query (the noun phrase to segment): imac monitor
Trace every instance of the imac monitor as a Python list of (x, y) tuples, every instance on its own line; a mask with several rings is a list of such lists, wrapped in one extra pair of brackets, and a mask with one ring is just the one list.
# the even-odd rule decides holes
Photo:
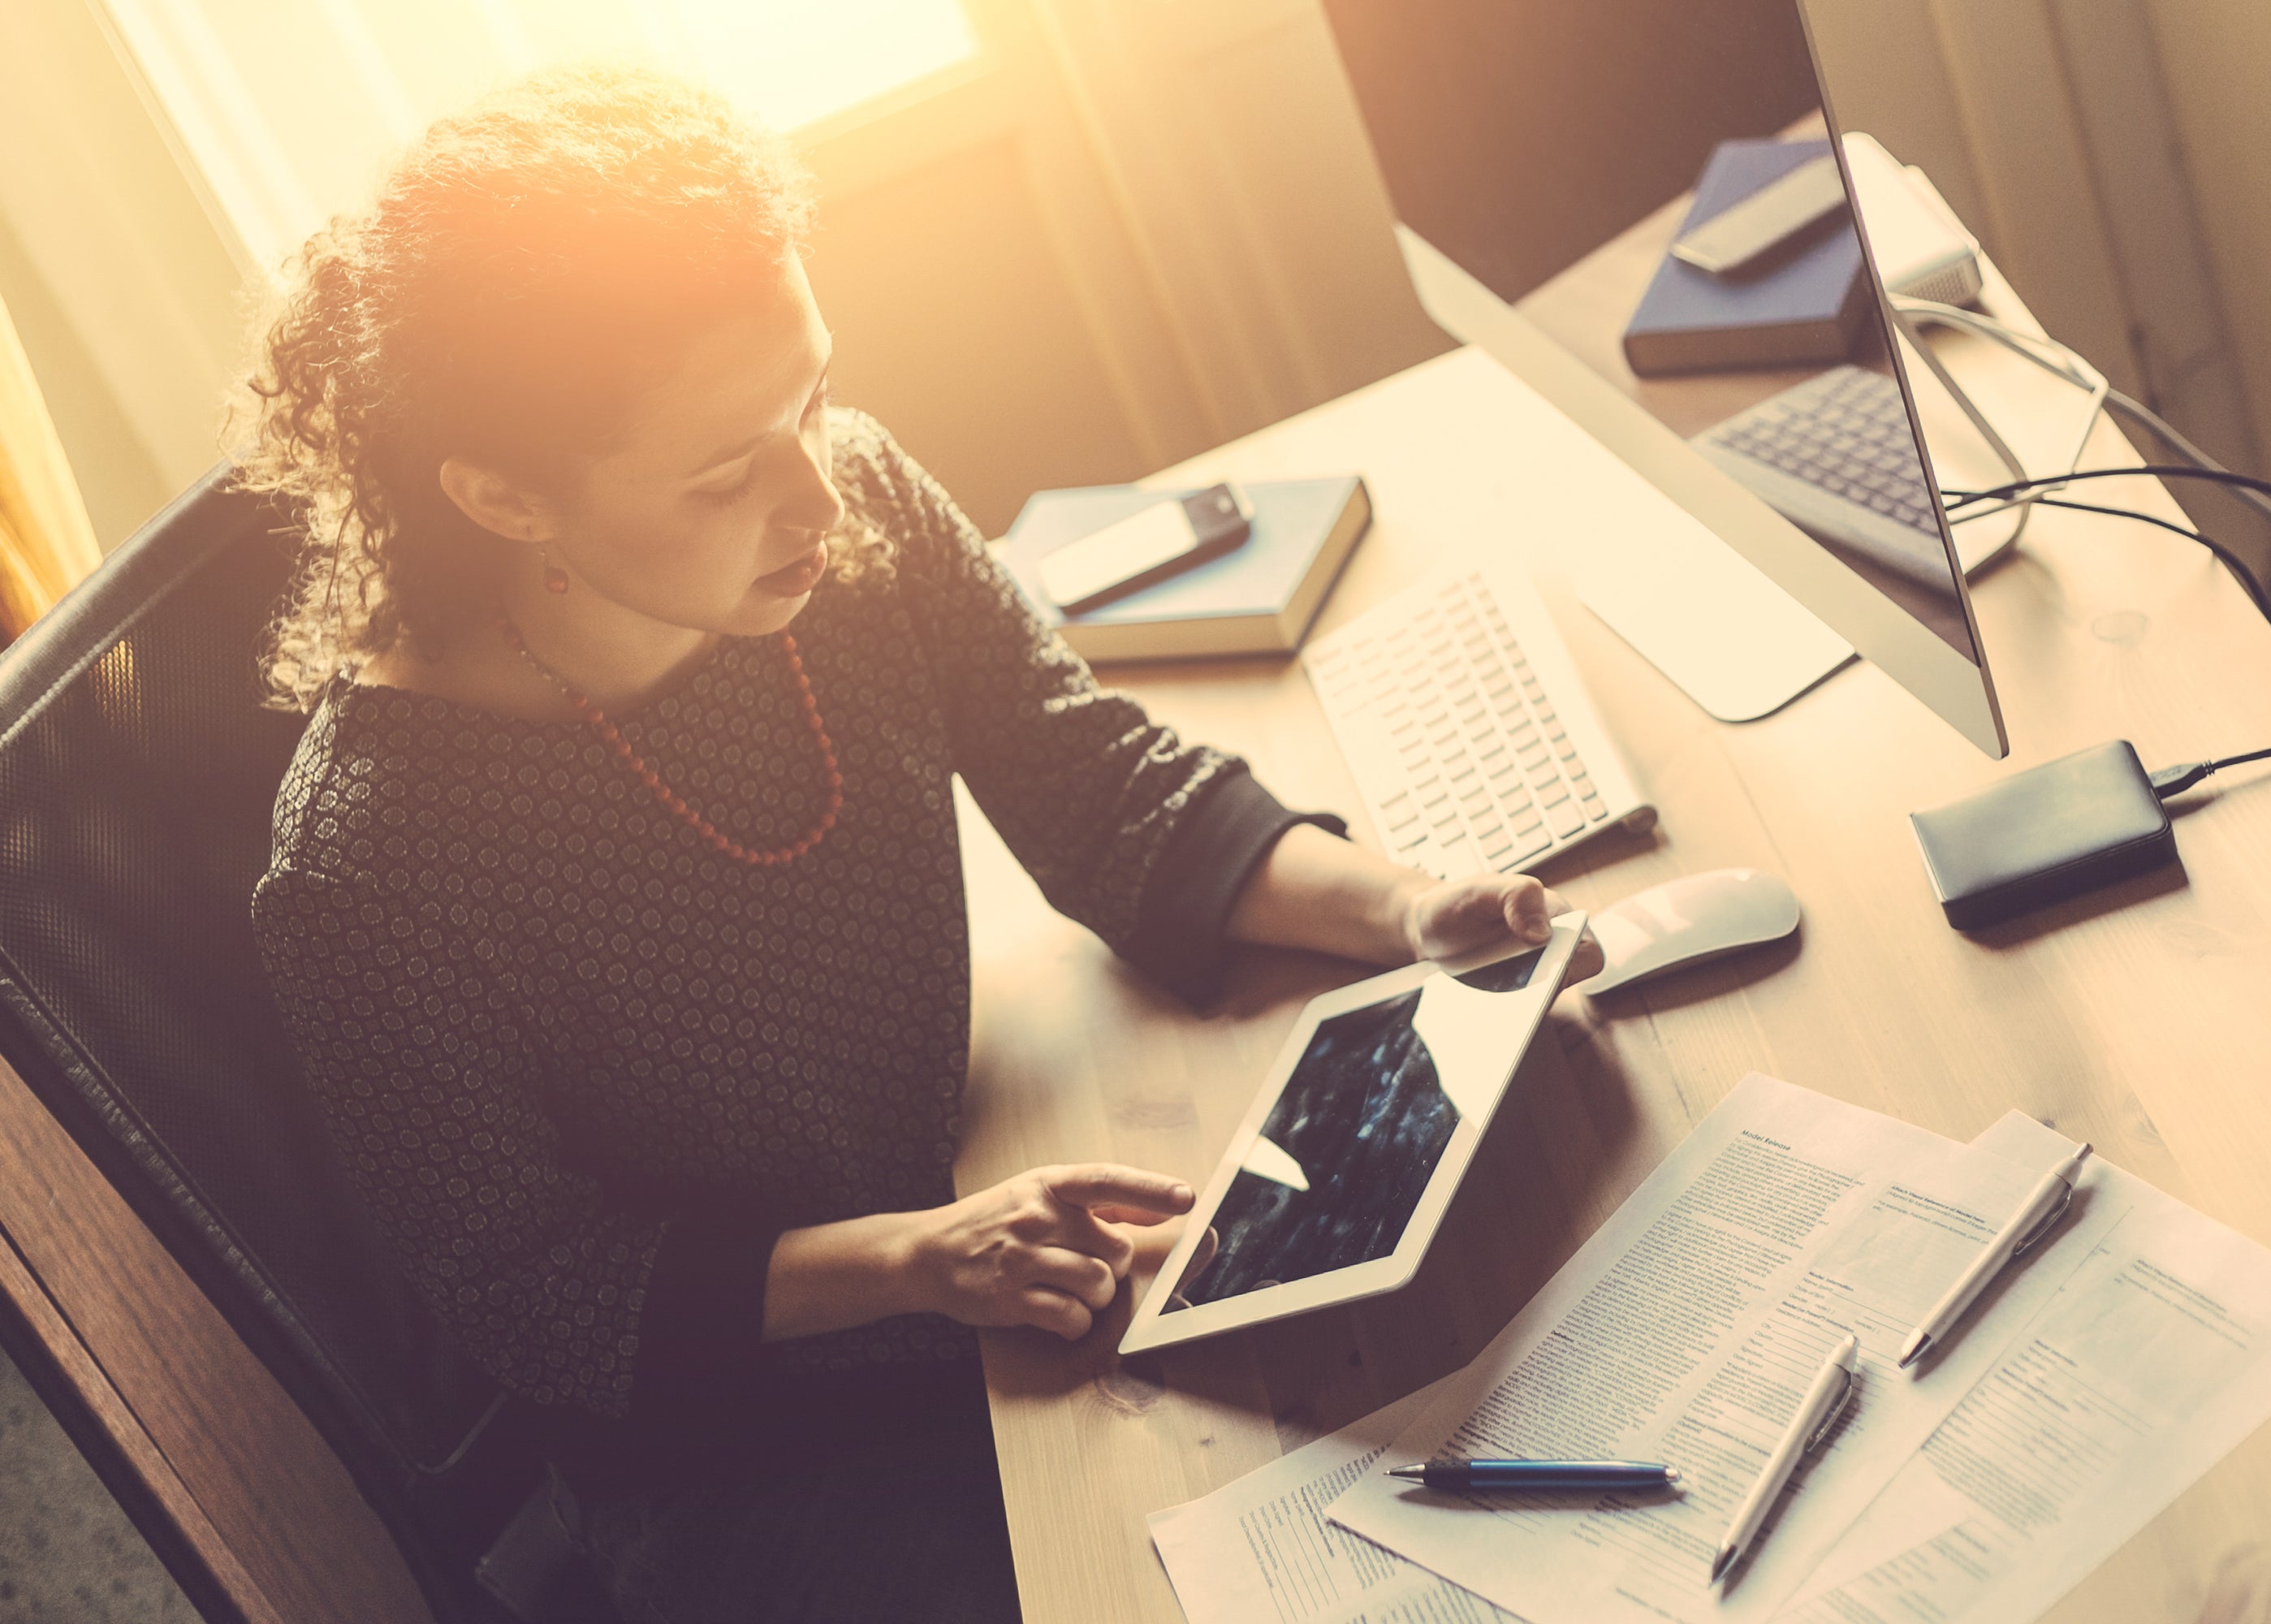
[(1824, 95), (1799, 0), (1325, 0), (1325, 10), (1391, 200), (1400, 246), (1424, 306), (1453, 335), (1481, 347), (1675, 503), (1665, 525), (1612, 525), (1560, 547), (1584, 600), (1716, 715), (1742, 720), (1777, 707), (1858, 649), (1992, 756), (2007, 753), (2002, 722), (1893, 321), (1856, 209), (1847, 150)]

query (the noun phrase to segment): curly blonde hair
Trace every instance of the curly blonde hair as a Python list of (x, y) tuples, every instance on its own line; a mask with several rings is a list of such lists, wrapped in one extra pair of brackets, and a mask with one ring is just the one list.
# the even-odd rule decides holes
[[(368, 208), (335, 218), (295, 254), (246, 381), (249, 435), (236, 454), (238, 484), (280, 498), (304, 526), (298, 562), (261, 652), (267, 705), (305, 711), (339, 666), (407, 644), (430, 659), (494, 595), (501, 544), (461, 513), (438, 486), (440, 463), (458, 455), (555, 488), (579, 456), (606, 443), (628, 402), (686, 339), (771, 287), (779, 265), (807, 246), (813, 214), (811, 178), (780, 138), (746, 122), (718, 94), (651, 69), (578, 68), (541, 72), (432, 125), (392, 167)], [(840, 575), (888, 567), (888, 544), (856, 515), (830, 541)]]

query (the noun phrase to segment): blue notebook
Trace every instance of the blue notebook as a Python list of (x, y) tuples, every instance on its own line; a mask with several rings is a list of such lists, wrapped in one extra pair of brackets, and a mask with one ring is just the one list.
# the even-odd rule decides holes
[[(1868, 310), (1862, 252), (1848, 213), (1792, 251), (1771, 261), (1758, 272), (1721, 278), (1665, 255), (1628, 325), (1622, 340), (1628, 366), (1640, 376), (1762, 368), (1837, 364), (1849, 359)], [(1829, 152), (1828, 140), (1737, 139), (1720, 143), (1699, 180), (1681, 235), (1788, 172)]]
[(1348, 476), (1244, 485), (1254, 509), (1252, 532), (1240, 546), (1161, 582), (1079, 615), (1065, 616), (1056, 610), (1039, 581), (1037, 563), (1052, 550), (1152, 504), (1192, 494), (1186, 490), (1116, 486), (1048, 490), (1031, 496), (1004, 538), (999, 556), (1034, 607), (1083, 657), (1094, 661), (1175, 659), (1210, 655), (1285, 653), (1296, 649), (1371, 517), (1370, 496), (1360, 477)]

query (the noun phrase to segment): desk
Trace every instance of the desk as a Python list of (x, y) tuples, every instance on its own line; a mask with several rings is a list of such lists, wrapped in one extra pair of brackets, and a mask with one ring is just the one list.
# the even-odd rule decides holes
[[(1589, 909), (1681, 872), (1739, 864), (1786, 875), (1806, 911), (1798, 940), (1603, 1000), (1563, 999), (1473, 1165), (1418, 1281), (1392, 1297), (1122, 1362), (1116, 1320), (1073, 1347), (1033, 1333), (987, 1332), (985, 1363), (1028, 1624), (1180, 1620), (1143, 1526), (1146, 1512), (1198, 1495), (1467, 1361), (1743, 1074), (1756, 1069), (1966, 1140), (2015, 1105), (2261, 1242), (2271, 1236), (2271, 773), (2237, 769), (2178, 811), (2184, 875), (2148, 876), (1974, 938), (1947, 929), (1927, 886), (1904, 816), (2086, 744), (2126, 735), (2152, 765), (2271, 743), (2271, 633), (2202, 548), (2134, 523), (2045, 510), (1974, 592), (2015, 754), (1992, 764), (1871, 666), (1853, 665), (1763, 721), (1716, 724), (1574, 600), (1553, 563), (1577, 539), (1530, 533), (1521, 522), (1525, 482), (1552, 478), (1503, 432), (1522, 387), (1478, 351), (1457, 351), (1159, 474), (1163, 485), (1362, 470), (1378, 516), (1319, 622), (1327, 630), (1438, 562), (1502, 555), (1528, 565), (1662, 823), (1656, 833), (1582, 850), (1545, 877)], [(1359, 972), (1312, 955), (1252, 953), (1218, 1010), (1195, 1017), (1119, 966), (1095, 940), (1054, 914), (966, 807), (978, 997), (963, 1189), (1054, 1160), (1106, 1157), (1204, 1181), (1304, 999)], [(2271, 1619), (2271, 1562), (2260, 1508), (2271, 1502), (2271, 1428), (2249, 1440), (2050, 1613), (2061, 1622)], [(1360, 803), (1294, 660), (1124, 667), (1110, 674), (1186, 734), (1240, 751), (1288, 803), (1360, 814)], [(2157, 485), (2120, 480), (2121, 502), (2177, 514)], [(2111, 427), (2100, 427), (2090, 461), (2135, 460)]]

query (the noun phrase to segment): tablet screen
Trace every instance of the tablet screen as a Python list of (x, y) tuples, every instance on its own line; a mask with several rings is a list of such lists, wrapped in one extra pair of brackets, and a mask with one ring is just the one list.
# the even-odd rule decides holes
[[(1463, 1116), (1455, 1095), (1473, 1096), (1457, 1081), (1449, 1088), (1420, 1029), (1425, 987), (1320, 1021), (1210, 1221), (1217, 1245), (1198, 1248), (1163, 1315), (1389, 1256), (1395, 1252)], [(1478, 992), (1511, 992), (1526, 987), (1543, 955), (1543, 949), (1488, 965), (1453, 979)]]

